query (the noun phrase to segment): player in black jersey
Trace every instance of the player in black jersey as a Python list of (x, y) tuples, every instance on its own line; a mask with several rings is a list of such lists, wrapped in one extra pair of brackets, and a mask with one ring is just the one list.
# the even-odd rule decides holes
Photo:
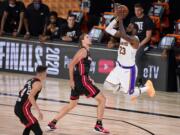
[(97, 112), (97, 120), (96, 124), (94, 128), (94, 131), (101, 133), (107, 134), (110, 132), (109, 131), (103, 128), (102, 122), (104, 111), (106, 99), (103, 94), (93, 83), (93, 81), (88, 74), (89, 74), (90, 66), (92, 60), (90, 56), (89, 50), (91, 43), (91, 38), (86, 34), (82, 34), (80, 37), (80, 41), (81, 43), (79, 51), (76, 53), (69, 66), (69, 70), (70, 84), (71, 90), (70, 103), (69, 104), (64, 106), (61, 110), (47, 126), (48, 130), (52, 131), (56, 129), (55, 124), (56, 126), (57, 121), (61, 119), (63, 117), (71, 110), (77, 105), (78, 101), (80, 95), (84, 95), (88, 97), (92, 97), (95, 98), (98, 103)]
[(39, 119), (42, 119), (43, 117), (43, 116), (40, 110), (38, 105), (37, 105), (36, 101), (40, 92), (42, 88), (42, 81), (46, 79), (46, 71), (47, 67), (43, 66), (38, 66), (36, 69), (36, 76), (33, 78), (27, 81), (22, 90), (20, 90), (18, 98), (16, 102), (14, 110), (16, 115), (25, 126), (25, 128), (23, 132), (23, 135), (29, 135), (31, 130), (33, 131), (35, 135), (41, 135), (43, 134), (37, 119), (32, 115), (31, 110), (31, 106), (33, 106), (35, 108), (39, 115)]

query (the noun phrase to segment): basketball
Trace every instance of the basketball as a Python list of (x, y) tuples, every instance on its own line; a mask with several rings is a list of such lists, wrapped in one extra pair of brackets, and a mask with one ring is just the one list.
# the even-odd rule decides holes
[(122, 17), (123, 19), (126, 18), (129, 13), (129, 10), (127, 6), (125, 5), (119, 5), (115, 10), (116, 15)]

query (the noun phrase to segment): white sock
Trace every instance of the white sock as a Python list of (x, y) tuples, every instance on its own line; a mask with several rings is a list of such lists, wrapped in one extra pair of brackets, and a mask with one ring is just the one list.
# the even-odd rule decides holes
[(147, 87), (135, 87), (134, 92), (134, 93), (129, 96), (136, 96), (137, 97), (143, 93), (147, 92)]
[(141, 93), (141, 90), (137, 87), (134, 88), (134, 93), (129, 96), (134, 96), (138, 97)]
[(147, 92), (147, 90), (148, 90), (146, 86), (144, 87), (140, 87), (139, 89), (141, 90), (141, 94)]

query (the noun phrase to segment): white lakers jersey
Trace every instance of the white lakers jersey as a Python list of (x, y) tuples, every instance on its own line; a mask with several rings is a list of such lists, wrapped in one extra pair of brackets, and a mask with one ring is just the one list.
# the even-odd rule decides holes
[[(119, 47), (118, 52), (118, 56), (117, 61), (119, 61), (119, 63), (123, 66), (131, 66), (135, 65), (135, 57), (137, 50), (138, 49), (134, 49), (129, 42), (128, 43), (125, 39), (121, 38)], [(136, 37), (137, 39), (139, 38), (137, 37)]]

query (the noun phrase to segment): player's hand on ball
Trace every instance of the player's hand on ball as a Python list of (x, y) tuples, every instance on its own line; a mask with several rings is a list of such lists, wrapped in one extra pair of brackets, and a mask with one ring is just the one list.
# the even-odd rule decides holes
[(121, 20), (126, 18), (129, 12), (129, 10), (127, 6), (123, 5), (119, 5), (115, 7), (115, 13), (118, 19)]

